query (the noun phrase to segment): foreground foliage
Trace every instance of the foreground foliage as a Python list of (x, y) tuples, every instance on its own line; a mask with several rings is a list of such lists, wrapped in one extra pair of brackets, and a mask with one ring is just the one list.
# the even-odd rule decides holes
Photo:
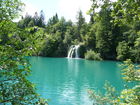
[(35, 92), (35, 88), (33, 84), (29, 81), (27, 79), (27, 75), (28, 77), (31, 71), (30, 68), (30, 64), (26, 56), (28, 56), (32, 55), (32, 52), (36, 51), (35, 49), (36, 45), (34, 43), (41, 40), (41, 38), (39, 35), (37, 36), (33, 34), (32, 35), (32, 36), (28, 34), (31, 34), (31, 30), (23, 30), (18, 28), (16, 23), (12, 22), (12, 18), (13, 20), (18, 14), (18, 13), (21, 9), (23, 4), (18, 0), (2, 0), (0, 3), (2, 11), (2, 14), (0, 14), (0, 104), (3, 105), (47, 105), (47, 101), (39, 97), (39, 95)]
[(108, 81), (105, 85), (105, 87), (106, 93), (103, 95), (98, 93), (93, 90), (89, 90), (88, 92), (90, 96), (91, 99), (95, 101), (94, 102), (93, 105), (95, 104), (100, 105), (108, 105), (106, 104), (113, 105), (139, 105), (140, 101), (140, 65), (136, 66), (133, 64), (131, 60), (124, 61), (124, 64), (122, 64), (123, 67), (122, 71), (123, 79), (127, 82), (132, 83), (135, 85), (132, 87), (130, 87), (125, 84), (128, 88), (123, 89), (120, 93), (118, 92), (116, 92), (115, 88), (108, 83)]

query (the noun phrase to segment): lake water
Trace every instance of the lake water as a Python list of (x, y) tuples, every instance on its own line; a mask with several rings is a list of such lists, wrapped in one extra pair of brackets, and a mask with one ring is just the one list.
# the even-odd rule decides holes
[(99, 90), (103, 93), (104, 93), (104, 89), (103, 87), (106, 80), (110, 82), (113, 86), (115, 86), (117, 90), (121, 90), (123, 87), (123, 82), (121, 78), (121, 72), (119, 66), (119, 62), (111, 61), (92, 61), (81, 59), (76, 59), (60, 58), (56, 58), (36, 57), (30, 57), (30, 61), (32, 65), (32, 72), (30, 78), (29, 76), (30, 81), (31, 81), (36, 84), (37, 91), (43, 98), (50, 99), (49, 104), (50, 105), (92, 105), (92, 100), (91, 102), (89, 98), (87, 92), (88, 89), (92, 89)]

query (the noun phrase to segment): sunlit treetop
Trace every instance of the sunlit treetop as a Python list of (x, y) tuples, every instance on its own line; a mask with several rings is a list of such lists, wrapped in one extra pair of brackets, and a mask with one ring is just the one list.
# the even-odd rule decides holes
[(21, 1), (22, 0), (0, 0), (0, 20), (11, 20), (17, 17), (20, 10), (21, 12), (24, 5)]

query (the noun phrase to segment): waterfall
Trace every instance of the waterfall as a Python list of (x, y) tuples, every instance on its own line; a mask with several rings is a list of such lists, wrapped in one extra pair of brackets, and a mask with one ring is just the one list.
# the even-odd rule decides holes
[(75, 58), (79, 58), (79, 55), (78, 50), (80, 46), (78, 45), (76, 45), (75, 48)]
[(70, 48), (69, 53), (68, 51), (68, 56), (66, 57), (70, 58), (73, 57), (71, 55), (73, 51), (73, 44)]
[(78, 52), (80, 45), (72, 45), (70, 48), (69, 53), (68, 51), (68, 56), (66, 57), (71, 58), (75, 57), (73, 58), (79, 58), (79, 53)]

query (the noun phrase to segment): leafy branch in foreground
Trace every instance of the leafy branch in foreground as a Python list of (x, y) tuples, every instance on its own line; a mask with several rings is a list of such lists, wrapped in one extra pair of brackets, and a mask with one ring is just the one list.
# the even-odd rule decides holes
[(140, 66), (138, 66), (134, 65), (130, 59), (126, 60), (128, 61), (124, 61), (124, 64), (120, 65), (123, 67), (122, 71), (123, 79), (127, 82), (134, 83), (134, 86), (131, 88), (126, 88), (122, 90), (119, 94), (117, 92), (116, 94), (115, 88), (111, 86), (108, 82), (106, 82), (105, 87), (106, 92), (103, 96), (103, 94), (100, 94), (94, 91), (95, 90), (90, 90), (88, 91), (90, 99), (94, 101), (93, 105), (122, 105), (139, 105), (140, 101)]
[(17, 24), (11, 21), (18, 15), (18, 13), (22, 8), (23, 2), (22, 4), (20, 0), (4, 0), (0, 1), (0, 10), (1, 8), (2, 12), (0, 15), (0, 104), (3, 105), (47, 105), (47, 101), (39, 97), (39, 95), (35, 92), (35, 88), (33, 84), (28, 80), (27, 79), (27, 75), (28, 77), (31, 71), (30, 68), (30, 64), (26, 56), (30, 56), (37, 46), (35, 46), (35, 42), (39, 42), (41, 39), (41, 37), (30, 33), (32, 32), (28, 30), (24, 30), (17, 28)]
[[(4, 41), (1, 38), (0, 51), (0, 104), (4, 104), (21, 105), (27, 105), (31, 104), (31, 105), (35, 104), (40, 105), (40, 104), (44, 105), (47, 104), (45, 100), (40, 98), (38, 94), (35, 91), (34, 85), (29, 81), (28, 82), (27, 77), (30, 73), (30, 64), (27, 57), (24, 56), (29, 56), (31, 55), (33, 51), (32, 52), (33, 41), (36, 40), (36, 37), (27, 37), (28, 34), (29, 36), (29, 32), (24, 30), (22, 30), (14, 31), (17, 29), (9, 29), (8, 24), (5, 23), (4, 25), (6, 25), (7, 29), (5, 29), (7, 33), (8, 40)], [(7, 22), (6, 20), (5, 22)], [(12, 22), (11, 24), (13, 24)], [(1, 28), (2, 30), (2, 27)]]

